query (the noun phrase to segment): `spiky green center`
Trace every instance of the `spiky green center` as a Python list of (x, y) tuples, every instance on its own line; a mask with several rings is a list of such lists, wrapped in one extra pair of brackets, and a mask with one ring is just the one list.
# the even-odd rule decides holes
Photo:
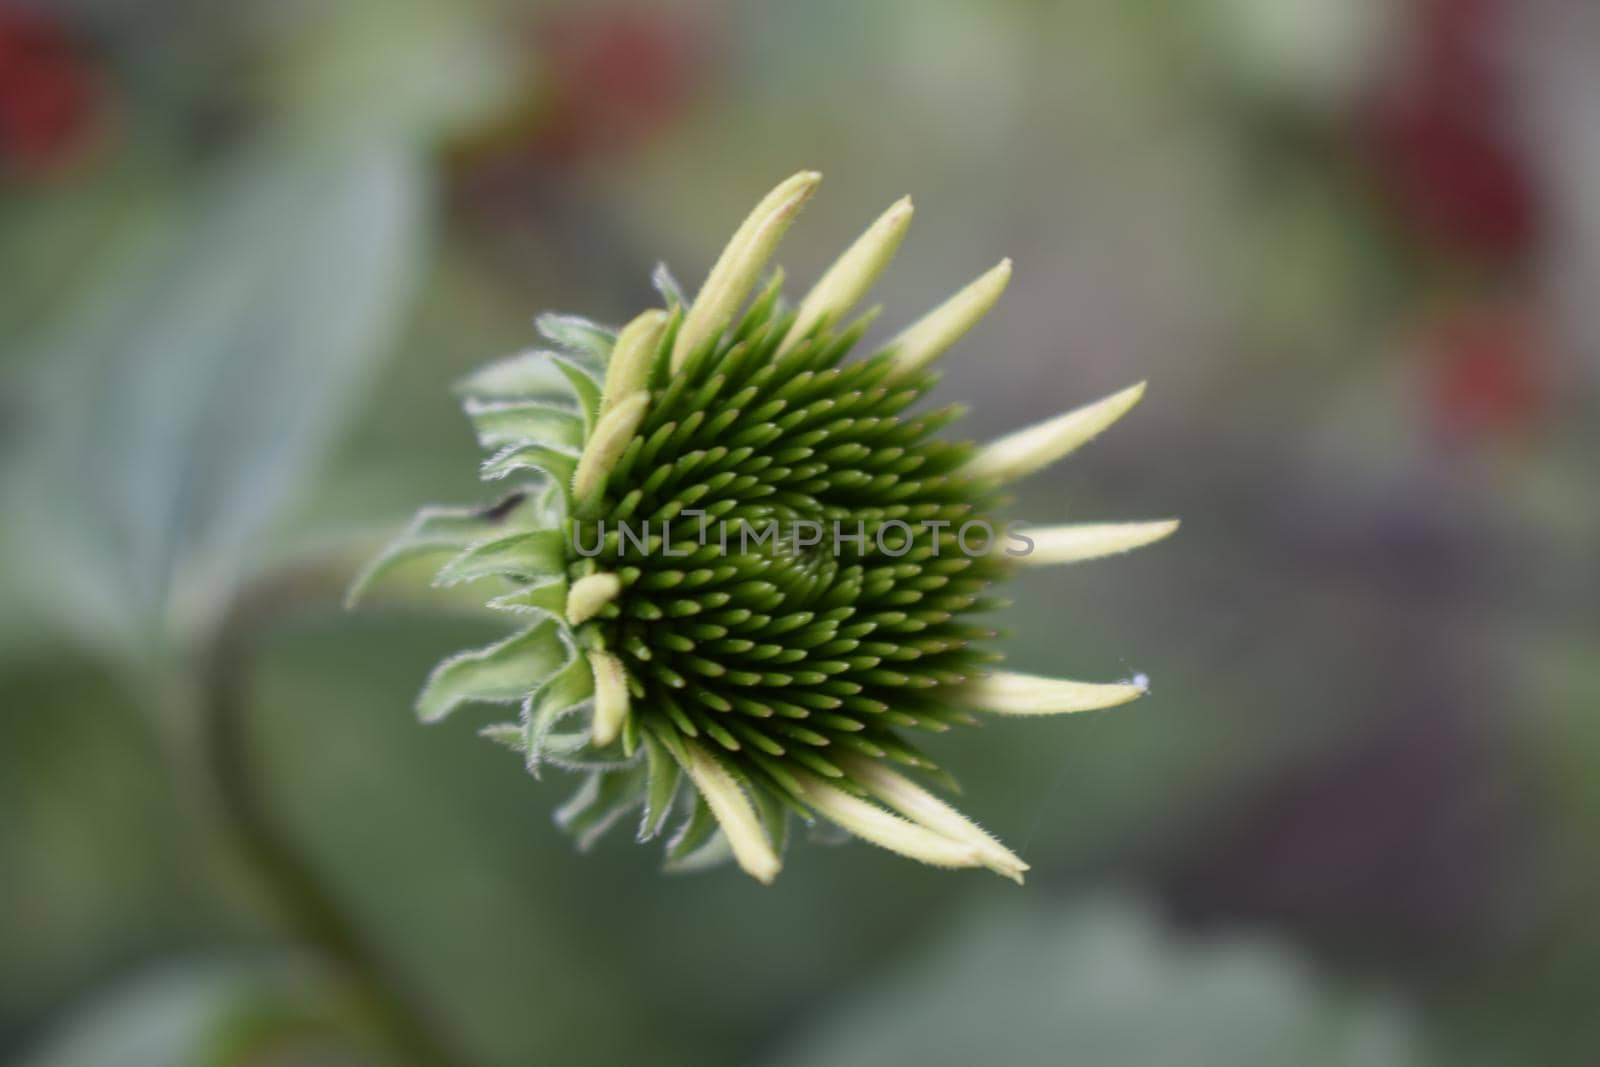
[[(981, 594), (1003, 564), (994, 556), (971, 556), (957, 541), (962, 524), (989, 517), (992, 492), (956, 473), (972, 446), (936, 440), (934, 434), (960, 413), (955, 408), (912, 414), (932, 377), (893, 383), (888, 360), (880, 356), (842, 366), (865, 324), (839, 333), (824, 329), (778, 355), (793, 316), (776, 313), (776, 289), (769, 291), (732, 331), (693, 354), (679, 373), (669, 375), (660, 358), (646, 420), (613, 469), (602, 502), (572, 520), (571, 537), (596, 557), (574, 562), (574, 578), (597, 569), (620, 575), (624, 591), (583, 629), (624, 663), (640, 729), (711, 739), (749, 780), (791, 792), (784, 768), (792, 764), (834, 779), (845, 775), (828, 755), (835, 746), (931, 769), (931, 763), (899, 733), (903, 728), (942, 729), (965, 713), (941, 700), (941, 689), (965, 681), (988, 657), (972, 644), (993, 634), (970, 617), (989, 606)], [(799, 519), (821, 526), (822, 544), (796, 551), (790, 533)], [(619, 527), (640, 531), (648, 521), (650, 540), (642, 547)], [(753, 539), (775, 522), (781, 532), (778, 544)]]

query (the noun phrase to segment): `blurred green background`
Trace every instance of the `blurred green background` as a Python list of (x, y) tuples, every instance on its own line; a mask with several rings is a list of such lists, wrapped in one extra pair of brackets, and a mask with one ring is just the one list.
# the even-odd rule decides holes
[(292, 589), (234, 672), (242, 766), (275, 830), (346, 912), (372, 957), (461, 1064), (1590, 1065), (1600, 1038), (1600, 462), (1600, 12), (1587, 0), (990, 0), (603, 2), (0, 0), (0, 1060), (34, 1067), (402, 1063), (417, 1053), (382, 1041), (347, 974), (300, 936), (217, 825), (218, 784), (197, 773), (199, 664), (251, 584), (295, 558), (390, 528), (423, 502), (477, 502), (477, 449), (448, 387), (472, 366), (533, 343), (532, 315), (559, 308), (617, 324), (646, 304), (657, 259), (693, 286), (749, 203), (797, 168), (828, 176), (780, 258), (801, 287), (879, 210), (909, 191), (919, 218), (878, 295), (885, 335), (1006, 254), (1018, 273), (1000, 308), (947, 359), (940, 397), (972, 404), (966, 430), (982, 439), (1149, 378), (1151, 396), (1117, 432), (1023, 489), (1015, 511), (1032, 519), (1184, 517), (1172, 543), (1018, 586), (1006, 651), (1018, 669), (1105, 680), (1147, 671), (1155, 691), (1129, 709), (942, 735), (930, 744), (966, 786), (961, 805), (1033, 864), (1028, 886), (925, 869), (864, 846), (798, 842), (777, 885), (763, 890), (731, 869), (669, 877), (621, 831), (580, 857), (549, 818), (568, 783), (532, 780), (464, 716), (424, 730), (409, 707), (434, 660), (497, 632), (478, 615), (398, 597), (347, 615), (321, 585)]

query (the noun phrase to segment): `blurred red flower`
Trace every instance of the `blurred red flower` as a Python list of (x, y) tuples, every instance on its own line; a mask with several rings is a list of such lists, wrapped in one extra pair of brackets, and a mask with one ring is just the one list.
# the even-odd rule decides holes
[(1472, 304), (1444, 313), (1425, 327), (1422, 339), (1428, 408), (1435, 428), (1443, 437), (1453, 441), (1515, 438), (1534, 428), (1543, 418), (1549, 405), (1547, 334), (1537, 316), (1513, 301)]
[(1537, 197), (1524, 155), (1516, 140), (1508, 81), (1496, 50), (1501, 38), (1503, 7), (1499, 0), (1410, 0), (1413, 19), (1411, 45), (1367, 101), (1361, 120), (1363, 146), (1381, 189), (1410, 229), (1421, 239), (1444, 250), (1497, 260), (1517, 257), (1530, 249), (1540, 229)]
[(662, 8), (639, 5), (571, 4), (548, 14), (536, 28), (537, 50), (543, 65), (545, 95), (533, 139), (537, 150), (547, 161), (570, 164), (632, 148), (665, 128), (682, 113), (700, 86), (708, 52), (705, 29), (701, 22)]
[(0, 3), (0, 169), (31, 175), (46, 173), (77, 159), (87, 146), (103, 104), (99, 72), (57, 15), (35, 7)]

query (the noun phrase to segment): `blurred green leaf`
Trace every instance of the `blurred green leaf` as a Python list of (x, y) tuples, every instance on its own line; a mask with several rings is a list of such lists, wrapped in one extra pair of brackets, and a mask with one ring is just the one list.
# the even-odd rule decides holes
[(0, 1032), (29, 1021), (96, 975), (123, 968), (185, 928), (195, 928), (217, 917), (204, 895), (211, 886), (208, 865), (184, 844), (183, 781), (165, 772), (159, 740), (116, 677), (79, 657), (39, 657), (29, 664), (0, 666)]
[(1102, 899), (1058, 911), (1034, 903), (974, 911), (943, 943), (879, 986), (855, 992), (833, 1015), (773, 1062), (786, 1067), (869, 1065), (931, 1067), (994, 1063), (1100, 1067), (1337, 1065), (1391, 1067), (1418, 1062), (1412, 1029), (1397, 1005), (1378, 998), (1344, 996), (1318, 979), (1290, 948), (1269, 941), (1236, 939), (1188, 944), (1165, 932), (1147, 911), (1123, 900)]
[(146, 173), (130, 167), (110, 174), (96, 174), (40, 189), (16, 192), (8, 188), (0, 201), (0, 265), (4, 265), (5, 283), (0, 289), (0, 372), (14, 372), (13, 362), (36, 353), (28, 342), (32, 331), (47, 323), (64, 299), (75, 295), (75, 281), (97, 254), (103, 254), (158, 198), (164, 175)]
[(408, 144), (375, 139), (327, 140), (284, 133), (255, 144), (205, 180), (187, 201), (170, 205), (165, 217), (108, 254), (104, 268), (70, 304), (41, 356), (29, 362), (39, 369), (17, 432), (22, 456), (8, 522), (23, 571), (41, 598), (81, 633), (124, 647), (174, 623), (191, 630), (215, 612), (238, 577), (260, 563), (257, 541), (314, 466), (368, 379), (374, 361), (391, 338), (415, 282), (426, 225), (426, 176), (416, 152)]
[(16, 1067), (247, 1067), (252, 1064), (337, 1064), (354, 1067), (378, 1062), (340, 1037), (328, 1009), (339, 1000), (335, 989), (308, 968), (283, 961), (259, 962), (198, 960), (150, 969), (100, 994), (63, 1018), (34, 1051), (23, 1056)]

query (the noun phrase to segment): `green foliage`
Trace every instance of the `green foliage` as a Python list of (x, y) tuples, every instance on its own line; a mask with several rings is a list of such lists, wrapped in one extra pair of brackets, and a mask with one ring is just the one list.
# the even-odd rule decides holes
[(142, 971), (93, 999), (18, 1061), (18, 1067), (239, 1067), (271, 1063), (323, 1063), (359, 1067), (387, 1062), (337, 1014), (348, 999), (348, 992), (304, 962), (279, 959), (266, 961), (195, 960)]
[[(208, 62), (226, 53), (229, 89), (188, 105), (229, 121), (245, 96), (255, 108), (221, 140), (212, 128), (203, 166), (161, 120), (118, 98), (116, 162), (82, 181), (64, 179), (0, 202), (0, 256), (9, 266), (0, 314), (6, 393), (7, 455), (0, 488), (11, 502), (0, 538), (0, 592), (143, 673), (164, 667), (169, 651), (206, 635), (238, 587), (268, 561), (272, 536), (348, 420), (411, 302), (430, 237), (431, 151), (437, 138), (481, 117), (508, 86), (505, 46), (474, 12), (441, 0), (359, 1), (251, 19), (249, 57), (228, 52), (228, 32), (206, 42)], [(125, 70), (104, 87), (108, 94), (127, 90)], [(167, 49), (184, 35), (152, 34)], [(172, 56), (147, 59), (167, 73)]]
[(1399, 1004), (1379, 995), (1343, 993), (1318, 978), (1291, 949), (1268, 940), (1235, 938), (1187, 944), (1163, 930), (1146, 910), (1127, 903), (1092, 899), (1065, 910), (1004, 904), (968, 914), (945, 941), (914, 958), (913, 964), (866, 991), (856, 990), (828, 1020), (810, 1030), (774, 1062), (781, 1067), (939, 1067), (986, 1063), (1017, 1065), (1078, 1064), (1089, 1067), (1213, 1064), (1234, 1067), (1405, 1067), (1423, 1062), (1410, 1021)]
[(105, 271), (44, 340), (31, 393), (39, 413), (12, 474), (29, 506), (7, 523), (39, 599), (72, 624), (102, 627), (91, 640), (125, 647), (167, 627), (204, 625), (254, 559), (251, 551), (310, 471), (365, 382), (410, 293), (424, 229), (424, 177), (409, 150), (379, 141), (354, 141), (337, 151), (284, 137), (244, 152), (156, 223), (113, 248)]

